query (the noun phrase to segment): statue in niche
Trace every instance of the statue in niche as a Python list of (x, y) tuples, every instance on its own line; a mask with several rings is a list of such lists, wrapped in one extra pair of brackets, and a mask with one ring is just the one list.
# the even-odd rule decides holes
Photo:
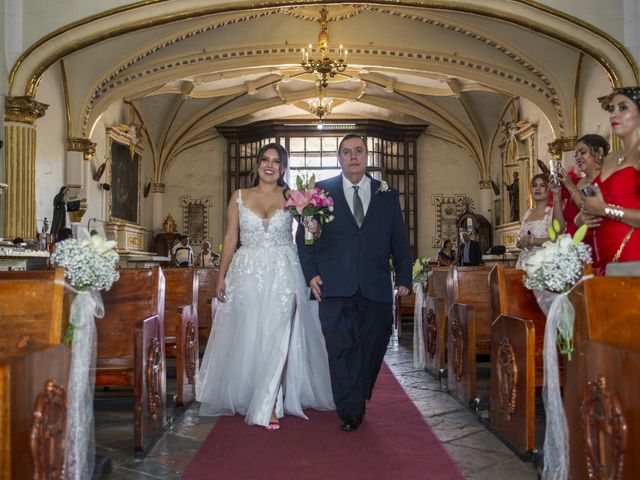
[(517, 171), (513, 171), (513, 180), (511, 184), (504, 183), (505, 187), (508, 191), (510, 208), (510, 222), (514, 222), (519, 221), (520, 216), (519, 213), (519, 175)]

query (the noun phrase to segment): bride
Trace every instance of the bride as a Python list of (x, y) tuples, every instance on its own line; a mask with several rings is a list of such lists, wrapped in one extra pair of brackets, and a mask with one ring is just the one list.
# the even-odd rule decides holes
[[(271, 430), (279, 429), (278, 419), (286, 413), (306, 418), (302, 408), (334, 410), (326, 350), (315, 303), (311, 303), (292, 238), (292, 216), (283, 207), (288, 188), (283, 178), (288, 162), (288, 154), (280, 144), (268, 144), (260, 149), (254, 170), (255, 178), (253, 187), (234, 191), (227, 212), (227, 230), (224, 238), (220, 271), (216, 291), (220, 303), (202, 362), (197, 385), (196, 399), (201, 402), (200, 415), (245, 415), (246, 424), (263, 426)], [(241, 246), (236, 252), (239, 232)]]

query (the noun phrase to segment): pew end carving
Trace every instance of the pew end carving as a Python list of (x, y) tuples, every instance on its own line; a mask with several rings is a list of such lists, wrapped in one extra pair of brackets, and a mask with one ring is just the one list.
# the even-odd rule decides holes
[(637, 306), (640, 302), (640, 277), (595, 277), (580, 284), (570, 295), (576, 313), (574, 353), (572, 361), (567, 363), (566, 387), (564, 393), (564, 403), (569, 430), (570, 459), (569, 470), (570, 478), (575, 480), (584, 478), (632, 480), (640, 477), (640, 457), (636, 454), (640, 449), (640, 410), (637, 405), (640, 400), (640, 388), (636, 380), (640, 375), (640, 332), (638, 328)]
[(477, 374), (476, 355), (491, 355), (491, 344), (490, 327), (491, 321), (489, 284), (488, 277), (492, 267), (466, 267), (452, 266), (447, 273), (447, 299), (450, 305), (447, 312), (447, 340), (448, 384), (449, 391), (465, 405), (469, 405), (477, 396)]
[(164, 272), (166, 281), (165, 315), (165, 354), (169, 357), (176, 357), (177, 376), (176, 387), (176, 406), (185, 407), (195, 400), (196, 378), (188, 369), (196, 371), (199, 358), (198, 325), (198, 301), (199, 279), (195, 268), (165, 268)]
[(218, 269), (212, 268), (197, 268), (196, 273), (198, 277), (198, 324), (199, 336), (204, 339), (207, 339), (211, 331), (213, 318), (210, 308), (213, 306), (211, 300), (216, 297), (215, 289), (219, 273)]
[(120, 280), (114, 284), (111, 290), (102, 293), (105, 306), (105, 316), (101, 319), (96, 319), (98, 334), (98, 346), (96, 366), (96, 386), (125, 386), (133, 389), (134, 397), (134, 451), (138, 454), (145, 455), (160, 437), (166, 426), (166, 369), (164, 349), (164, 292), (165, 284), (162, 270), (158, 267), (151, 269), (120, 269)]
[(0, 329), (3, 333), (0, 337), (0, 479), (29, 478), (47, 478), (61, 478), (64, 460), (66, 421), (66, 393), (70, 362), (70, 352), (67, 346), (60, 343), (62, 335), (62, 313), (64, 282), (64, 270), (58, 270), (0, 273)]

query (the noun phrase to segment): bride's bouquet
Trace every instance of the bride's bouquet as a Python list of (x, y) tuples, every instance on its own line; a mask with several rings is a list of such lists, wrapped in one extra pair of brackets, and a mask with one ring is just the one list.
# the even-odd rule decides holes
[(313, 219), (316, 218), (322, 224), (327, 223), (333, 220), (333, 199), (322, 190), (315, 186), (315, 177), (313, 174), (307, 183), (298, 175), (296, 182), (297, 190), (290, 190), (288, 198), (284, 205), (284, 209), (289, 211), (305, 228), (305, 233), (304, 237), (305, 245), (313, 245), (314, 241), (314, 236), (311, 230), (313, 229)]

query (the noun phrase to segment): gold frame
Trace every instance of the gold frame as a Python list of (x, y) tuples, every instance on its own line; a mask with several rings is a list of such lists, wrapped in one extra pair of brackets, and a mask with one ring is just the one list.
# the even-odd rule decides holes
[[(128, 220), (119, 218), (112, 215), (112, 199), (113, 191), (111, 188), (107, 193), (108, 198), (107, 203), (107, 217), (110, 222), (121, 222), (126, 224), (140, 226), (141, 222), (141, 204), (142, 178), (142, 165), (143, 159), (142, 155), (143, 149), (139, 145), (135, 145), (135, 153), (138, 154), (138, 166), (137, 179), (138, 185), (136, 203), (136, 222), (132, 222)], [(127, 132), (122, 127), (112, 127), (107, 129), (107, 166), (109, 183), (111, 186), (113, 181), (112, 174), (112, 147), (113, 141), (124, 146), (128, 146), (131, 140)]]

